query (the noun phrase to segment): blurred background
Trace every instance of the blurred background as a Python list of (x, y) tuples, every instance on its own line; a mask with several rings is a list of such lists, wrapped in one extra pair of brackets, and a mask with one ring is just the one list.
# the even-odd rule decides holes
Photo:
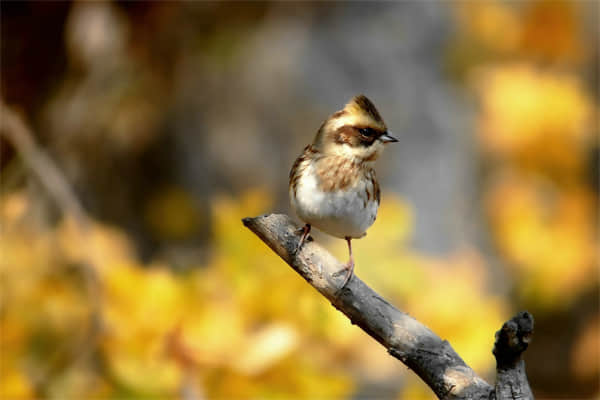
[[(0, 156), (1, 178), (0, 209), (0, 399), (268, 398), (297, 399), (431, 399), (434, 394), (404, 366), (339, 313), (241, 224), (240, 218), (271, 212), (291, 213), (287, 196), (288, 170), (324, 119), (361, 92), (372, 99), (400, 143), (389, 146), (376, 167), (383, 191), (379, 217), (366, 238), (355, 243), (356, 274), (392, 302), (446, 338), (469, 365), (490, 382), (494, 382), (493, 334), (517, 311), (526, 309), (535, 316), (535, 337), (525, 355), (530, 382), (537, 398), (599, 398), (599, 383), (598, 94), (598, 1), (506, 1), (454, 2), (286, 3), (228, 2), (1, 2), (1, 93), (4, 104)], [(344, 241), (317, 234), (315, 238), (343, 261), (347, 256)]]

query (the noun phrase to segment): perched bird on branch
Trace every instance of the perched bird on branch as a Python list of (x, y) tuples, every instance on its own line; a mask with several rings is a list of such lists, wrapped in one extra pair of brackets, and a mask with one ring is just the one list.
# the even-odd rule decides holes
[(300, 219), (306, 224), (302, 229), (302, 235), (297, 250), (301, 248), (309, 233), (312, 226), (335, 237), (343, 238), (348, 242), (349, 260), (343, 271), (347, 273), (342, 288), (353, 275), (354, 265), (351, 243), (352, 238), (360, 238), (366, 235), (366, 230), (374, 223), (380, 201), (380, 189), (373, 166), (386, 144), (398, 141), (388, 133), (386, 125), (372, 102), (365, 95), (359, 95), (350, 100), (343, 109), (334, 113), (321, 125), (312, 144), (308, 145), (294, 163), (289, 176), (289, 193), (292, 207)]

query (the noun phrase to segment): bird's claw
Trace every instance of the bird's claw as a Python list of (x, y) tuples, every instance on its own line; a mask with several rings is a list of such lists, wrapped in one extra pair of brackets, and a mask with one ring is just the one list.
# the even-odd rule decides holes
[(311, 226), (307, 224), (301, 228), (300, 228), (294, 232), (298, 234), (302, 234), (302, 235), (297, 245), (295, 250), (295, 254), (297, 254), (301, 249), (301, 248), (305, 241), (311, 241), (313, 240), (311, 236), (309, 234)]
[(299, 242), (296, 247), (294, 251), (294, 254), (298, 254), (300, 252), (302, 245), (302, 244), (303, 243)]
[(338, 290), (340, 290), (344, 288), (347, 284), (353, 275), (354, 268), (354, 264), (352, 261), (347, 264), (341, 269), (332, 274), (333, 277), (337, 277), (345, 273), (346, 275), (342, 284)]

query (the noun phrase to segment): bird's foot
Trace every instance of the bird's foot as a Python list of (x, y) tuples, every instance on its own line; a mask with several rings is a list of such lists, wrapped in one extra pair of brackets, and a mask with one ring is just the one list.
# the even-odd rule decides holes
[(305, 241), (312, 241), (313, 239), (309, 234), (311, 227), (308, 223), (306, 225), (296, 231), (297, 234), (302, 234), (302, 235), (296, 247), (295, 251), (296, 255), (300, 250)]
[(345, 277), (343, 283), (338, 290), (340, 290), (344, 288), (347, 284), (353, 275), (354, 269), (354, 263), (353, 259), (349, 259), (351, 260), (341, 269), (337, 271), (333, 274), (333, 278), (341, 275), (345, 272)]

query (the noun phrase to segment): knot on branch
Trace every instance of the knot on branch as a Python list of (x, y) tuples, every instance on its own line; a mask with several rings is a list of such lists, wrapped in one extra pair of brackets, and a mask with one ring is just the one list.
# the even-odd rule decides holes
[(497, 362), (497, 368), (502, 368), (504, 369), (512, 367), (521, 359), (521, 355), (527, 348), (532, 338), (534, 327), (534, 321), (532, 315), (526, 311), (521, 311), (511, 319), (504, 324), (500, 330), (495, 333), (495, 343), (493, 351)]

